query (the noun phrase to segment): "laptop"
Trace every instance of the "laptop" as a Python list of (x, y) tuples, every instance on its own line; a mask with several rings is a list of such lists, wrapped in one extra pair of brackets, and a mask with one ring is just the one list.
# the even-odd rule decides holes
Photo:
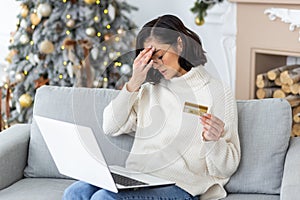
[(130, 170), (120, 166), (109, 166), (106, 162), (103, 154), (98, 144), (91, 128), (49, 118), (36, 115), (33, 116), (36, 122), (52, 157), (60, 173), (69, 177), (86, 182), (99, 187), (116, 193), (121, 189), (139, 188), (146, 187), (169, 185), (176, 184), (173, 182), (169, 181), (147, 174)]

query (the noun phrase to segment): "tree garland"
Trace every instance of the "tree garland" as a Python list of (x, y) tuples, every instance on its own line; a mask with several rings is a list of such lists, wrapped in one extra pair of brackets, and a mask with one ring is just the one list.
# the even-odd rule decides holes
[(220, 3), (224, 1), (222, 0), (196, 0), (194, 7), (191, 8), (191, 11), (196, 14), (197, 14), (195, 19), (195, 23), (200, 26), (201, 25), (203, 25), (205, 21), (204, 18), (207, 14), (207, 9), (211, 8), (212, 7), (217, 3)]

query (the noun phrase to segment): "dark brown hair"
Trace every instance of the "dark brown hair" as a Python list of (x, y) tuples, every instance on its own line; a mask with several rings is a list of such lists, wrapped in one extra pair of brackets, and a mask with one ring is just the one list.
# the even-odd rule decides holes
[(156, 39), (158, 42), (175, 46), (177, 43), (178, 37), (180, 37), (182, 41), (183, 47), (181, 55), (180, 54), (178, 62), (181, 67), (187, 71), (188, 71), (193, 67), (200, 65), (204, 65), (207, 61), (204, 50), (203, 50), (201, 41), (198, 35), (186, 27), (181, 20), (177, 17), (173, 15), (163, 15), (145, 24), (140, 31), (137, 36), (136, 43), (136, 57), (144, 47), (144, 43), (147, 39), (152, 38)]

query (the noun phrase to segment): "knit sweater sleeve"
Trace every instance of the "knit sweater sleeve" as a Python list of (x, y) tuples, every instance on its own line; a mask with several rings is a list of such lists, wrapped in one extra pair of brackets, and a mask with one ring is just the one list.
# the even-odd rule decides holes
[(219, 98), (225, 101), (216, 103), (220, 104), (215, 106), (224, 106), (225, 110), (224, 120), (225, 124), (223, 136), (216, 142), (213, 141), (205, 142), (205, 146), (207, 154), (206, 159), (209, 175), (219, 178), (229, 178), (236, 170), (239, 164), (240, 160), (240, 144), (238, 134), (238, 128), (237, 107), (236, 102), (229, 88), (224, 88), (224, 98)]
[(125, 85), (116, 98), (111, 101), (104, 110), (103, 115), (103, 130), (106, 135), (116, 136), (120, 135), (124, 133), (129, 133), (136, 130), (137, 116), (137, 100), (138, 92), (129, 92), (127, 89), (127, 84), (125, 84)]

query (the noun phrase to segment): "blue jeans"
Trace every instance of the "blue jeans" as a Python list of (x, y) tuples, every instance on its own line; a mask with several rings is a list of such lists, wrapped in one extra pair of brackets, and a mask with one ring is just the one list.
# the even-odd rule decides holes
[(64, 193), (63, 200), (198, 200), (200, 196), (194, 197), (188, 193), (178, 187), (174, 185), (170, 186), (166, 186), (149, 188), (142, 188), (135, 190), (122, 190), (118, 193), (114, 193), (97, 187), (81, 181), (77, 181), (67, 188)]

